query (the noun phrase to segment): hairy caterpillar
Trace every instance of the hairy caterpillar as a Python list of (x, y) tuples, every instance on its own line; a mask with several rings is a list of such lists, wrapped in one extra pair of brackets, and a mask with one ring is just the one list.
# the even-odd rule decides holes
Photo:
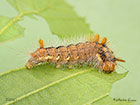
[(100, 44), (99, 40), (99, 36), (97, 33), (96, 36), (94, 38), (90, 37), (88, 41), (84, 43), (79, 43), (75, 45), (73, 44), (69, 44), (71, 45), (66, 46), (50, 47), (44, 48), (44, 44), (43, 40), (39, 40), (40, 48), (38, 48), (35, 52), (31, 53), (31, 57), (26, 64), (26, 67), (29, 69), (35, 66), (40, 63), (48, 62), (50, 63), (57, 64), (56, 68), (60, 68), (63, 65), (68, 64), (70, 69), (72, 69), (74, 64), (76, 64), (81, 65), (85, 63), (92, 66), (96, 67), (101, 70), (105, 72), (106, 73), (110, 73), (114, 71), (115, 70), (115, 66), (117, 65), (116, 61), (125, 62), (124, 60), (120, 59), (115, 57), (112, 50), (111, 49), (107, 47), (106, 42), (107, 42), (107, 38), (105, 37), (104, 36)]

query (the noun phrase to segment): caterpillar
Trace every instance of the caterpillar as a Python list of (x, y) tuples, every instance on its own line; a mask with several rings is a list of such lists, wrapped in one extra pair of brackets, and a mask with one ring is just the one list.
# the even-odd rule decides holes
[(110, 73), (114, 71), (117, 64), (117, 61), (124, 62), (126, 61), (115, 57), (113, 51), (109, 48), (108, 48), (106, 44), (107, 42), (107, 38), (105, 37), (103, 37), (101, 42), (99, 42), (99, 34), (96, 34), (94, 38), (90, 37), (88, 41), (84, 43), (71, 44), (67, 46), (50, 47), (44, 48), (44, 44), (43, 40), (40, 39), (39, 42), (40, 48), (38, 48), (35, 52), (31, 53), (31, 57), (25, 65), (27, 69), (30, 69), (40, 63), (48, 62), (49, 63), (56, 64), (56, 68), (60, 68), (63, 65), (67, 64), (69, 69), (72, 69), (75, 64), (82, 65), (82, 64), (86, 64), (91, 66), (96, 67), (100, 70), (106, 73)]

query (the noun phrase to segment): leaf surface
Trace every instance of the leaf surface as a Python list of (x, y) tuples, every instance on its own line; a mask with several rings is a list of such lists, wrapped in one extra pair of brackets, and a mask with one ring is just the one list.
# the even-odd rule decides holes
[[(117, 103), (108, 97), (109, 93), (109, 92), (112, 86), (112, 83), (124, 77), (127, 74), (116, 74), (115, 72), (109, 75), (87, 67), (84, 67), (80, 69), (69, 70), (67, 69), (64, 70), (60, 69), (56, 69), (51, 65), (49, 65), (45, 64), (34, 68), (30, 70), (25, 69), (21, 69), (1, 74), (0, 79), (0, 94), (1, 99), (0, 104), (8, 104), (6, 105), (13, 104), (20, 105), (24, 104), (37, 105), (44, 105), (46, 104), (51, 105), (55, 105), (57, 104), (64, 105), (68, 104), (75, 105), (90, 104), (103, 103), (99, 105), (106, 105), (101, 101), (103, 100), (107, 103), (111, 102), (112, 103)], [(125, 102), (116, 102), (120, 104), (118, 105), (124, 105), (122, 104), (127, 103), (131, 105), (131, 103)]]
[(8, 0), (11, 5), (18, 11), (18, 15), (12, 18), (8, 19), (5, 19), (8, 17), (3, 18), (3, 17), (0, 18), (2, 21), (0, 29), (0, 41), (2, 42), (7, 40), (11, 40), (12, 38), (16, 38), (20, 36), (23, 36), (24, 29), (18, 25), (18, 22), (23, 20), (21, 19), (25, 16), (33, 17), (33, 15), (37, 15), (40, 16), (46, 20), (49, 24), (51, 31), (55, 34), (62, 38), (66, 38), (71, 36), (72, 35), (81, 35), (88, 34), (91, 32), (87, 23), (86, 25), (84, 18), (79, 17), (73, 10), (71, 6), (64, 2), (64, 0), (44, 0), (40, 2), (40, 0), (34, 0), (34, 2), (26, 0), (16, 1), (18, 0)]
[(19, 17), (11, 18), (4, 16), (0, 16), (0, 42), (4, 42), (10, 40), (17, 39), (15, 38), (23, 37), (24, 33), (24, 28), (17, 23), (17, 22), (19, 19)]

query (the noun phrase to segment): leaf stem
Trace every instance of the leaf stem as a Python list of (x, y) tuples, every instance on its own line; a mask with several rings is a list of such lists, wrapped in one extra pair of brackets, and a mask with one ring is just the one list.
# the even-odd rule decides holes
[(16, 21), (21, 20), (21, 17), (25, 16), (23, 15), (32, 14), (36, 14), (41, 11), (43, 11), (51, 7), (46, 7), (48, 8), (43, 8), (39, 10), (31, 11), (27, 11), (19, 13), (20, 14), (15, 17), (8, 23), (0, 30), (0, 35), (2, 35), (10, 26), (16, 22)]
[(23, 14), (22, 13), (18, 15), (14, 18), (7, 24), (0, 30), (0, 36), (7, 28), (8, 30), (8, 26), (9, 28), (14, 22), (18, 21)]

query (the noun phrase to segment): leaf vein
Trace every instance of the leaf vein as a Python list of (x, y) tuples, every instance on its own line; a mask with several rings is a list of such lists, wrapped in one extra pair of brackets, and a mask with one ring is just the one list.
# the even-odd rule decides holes
[(48, 8), (43, 8), (39, 10), (33, 11), (27, 11), (19, 13), (19, 15), (18, 15), (12, 19), (11, 20), (11, 21), (6, 24), (0, 31), (0, 35), (1, 35), (12, 25), (16, 22), (22, 19), (20, 18), (28, 14), (37, 14), (37, 13), (45, 10), (51, 7), (46, 7)]
[(37, 93), (52, 86), (56, 84), (71, 78), (84, 73), (92, 71), (90, 70), (83, 70), (85, 71), (81, 71), (68, 76), (53, 82), (40, 88), (26, 94), (22, 96), (15, 99), (16, 100), (8, 101), (10, 102), (3, 104), (5, 105), (9, 105), (21, 100), (27, 97)]
[(85, 104), (83, 105), (90, 105), (95, 102), (109, 95), (109, 93), (107, 93), (103, 95), (96, 98)]

